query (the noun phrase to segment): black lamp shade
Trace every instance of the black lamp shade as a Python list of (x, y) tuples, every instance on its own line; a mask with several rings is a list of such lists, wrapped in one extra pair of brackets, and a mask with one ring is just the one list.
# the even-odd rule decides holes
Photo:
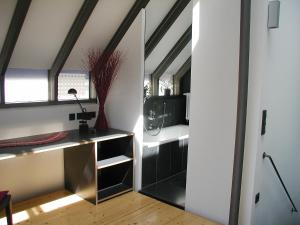
[(72, 88), (68, 90), (68, 94), (71, 94), (76, 95), (77, 94), (77, 90), (73, 88)]

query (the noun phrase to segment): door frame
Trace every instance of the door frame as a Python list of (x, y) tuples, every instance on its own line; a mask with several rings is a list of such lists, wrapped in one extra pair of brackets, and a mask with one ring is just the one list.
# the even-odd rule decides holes
[(245, 138), (246, 128), (247, 106), (248, 91), (249, 69), (249, 62), (250, 40), (250, 31), (251, 9), (251, 0), (241, 0), (241, 7), (240, 30), (240, 42), (239, 65), (238, 97), (237, 112), (236, 133), (235, 142), (233, 173), (232, 181), (231, 198), (229, 218), (229, 225), (237, 225), (239, 218), (239, 213), (241, 190), (242, 180), (243, 164), (244, 154)]

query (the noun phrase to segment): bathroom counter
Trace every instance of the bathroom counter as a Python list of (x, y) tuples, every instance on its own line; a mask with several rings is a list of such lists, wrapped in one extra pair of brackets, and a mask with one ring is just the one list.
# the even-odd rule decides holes
[[(143, 145), (147, 147), (152, 147), (160, 145), (166, 143), (178, 140), (188, 139), (189, 137), (189, 126), (187, 125), (177, 125), (169, 127), (163, 128), (162, 128), (161, 132), (156, 136), (152, 136), (146, 132), (144, 130), (144, 134)], [(155, 131), (152, 132), (155, 133)], [(153, 131), (148, 131), (151, 132)]]

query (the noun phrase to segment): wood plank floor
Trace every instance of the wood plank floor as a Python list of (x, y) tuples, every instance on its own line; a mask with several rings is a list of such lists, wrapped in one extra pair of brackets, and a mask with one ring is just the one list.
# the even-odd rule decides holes
[[(200, 217), (191, 214), (184, 211), (135, 192), (130, 192), (102, 203), (96, 206), (83, 200), (77, 196), (66, 191), (60, 191), (32, 199), (13, 205), (14, 215), (14, 224), (29, 225), (103, 225), (150, 225), (148, 224), (160, 225), (218, 225), (217, 224)], [(5, 218), (0, 218), (0, 224), (6, 225)]]

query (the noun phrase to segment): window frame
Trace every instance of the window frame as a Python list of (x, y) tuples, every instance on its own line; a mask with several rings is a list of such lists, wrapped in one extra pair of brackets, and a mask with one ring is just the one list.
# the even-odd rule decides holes
[[(4, 93), (4, 95), (1, 99), (0, 105), (0, 109), (7, 108), (29, 107), (50, 106), (59, 105), (78, 104), (76, 100), (60, 100), (59, 102), (57, 98), (58, 94), (58, 83), (57, 83), (59, 74), (56, 77), (56, 79), (48, 79), (48, 99), (50, 99), (50, 94), (51, 96), (50, 90), (50, 86), (54, 87), (56, 99), (55, 100), (51, 100), (39, 102), (30, 102), (10, 103), (5, 103), (5, 76), (4, 74), (3, 79), (0, 79), (1, 94), (2, 93)], [(91, 74), (89, 72), (89, 99), (80, 99), (79, 101), (80, 103), (84, 103), (97, 104), (98, 103), (97, 99), (96, 94), (93, 87), (91, 78)], [(67, 72), (69, 71), (65, 71), (63, 72)]]
[[(80, 99), (77, 93), (77, 96), (80, 102), (81, 101), (93, 99), (92, 98), (94, 90), (93, 92), (92, 87), (93, 89), (92, 83), (91, 76), (90, 72), (82, 70), (63, 70), (59, 73), (62, 74), (83, 74), (88, 75), (89, 83), (88, 85), (89, 93), (88, 99)], [(56, 96), (57, 101), (61, 102), (62, 101), (73, 101), (71, 100), (66, 100), (68, 99), (63, 100), (59, 100), (58, 91), (58, 80), (59, 74), (57, 77), (57, 84), (56, 93), (55, 93), (57, 97)], [(73, 87), (71, 88), (75, 88), (75, 89), (77, 88)]]

